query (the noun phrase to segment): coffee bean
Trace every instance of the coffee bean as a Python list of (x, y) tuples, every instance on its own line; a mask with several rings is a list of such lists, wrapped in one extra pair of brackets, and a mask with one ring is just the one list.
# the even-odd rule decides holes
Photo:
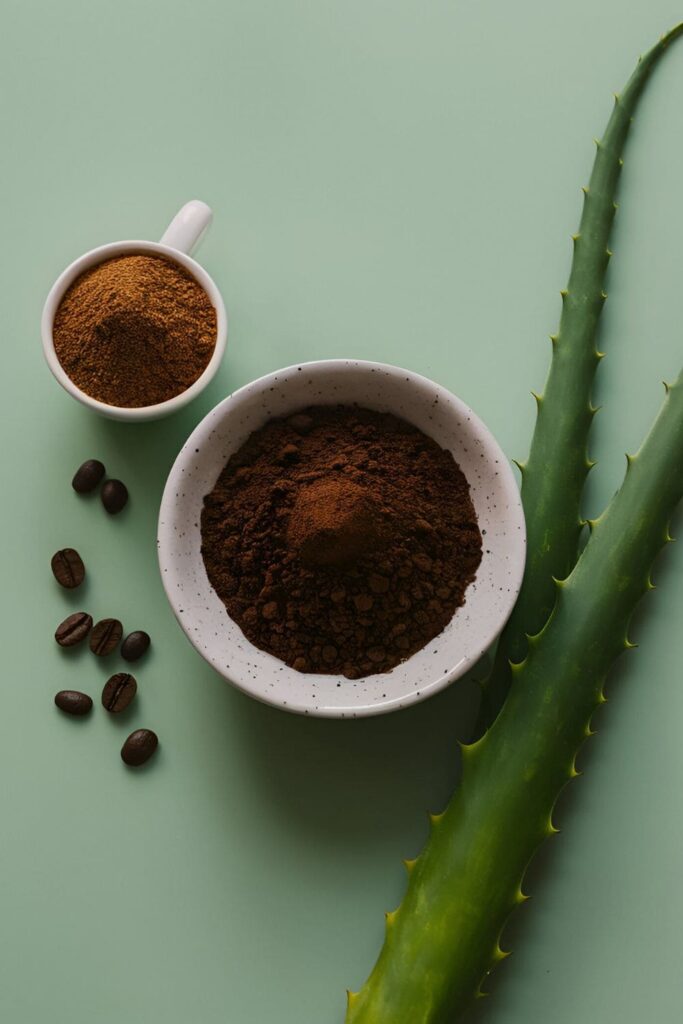
[(55, 638), (58, 644), (63, 647), (70, 647), (80, 643), (87, 637), (93, 624), (93, 620), (91, 616), (84, 612), (77, 612), (68, 616), (57, 628), (55, 632)]
[(82, 560), (76, 549), (66, 548), (56, 552), (51, 559), (51, 566), (54, 577), (61, 586), (68, 589), (73, 589), (81, 585), (85, 577), (85, 568)]
[(82, 716), (88, 713), (92, 709), (93, 703), (92, 699), (86, 694), (78, 691), (68, 690), (62, 690), (57, 693), (54, 698), (56, 706), (61, 710), (69, 714), (76, 716)]
[(122, 759), (128, 766), (139, 766), (146, 762), (156, 750), (158, 745), (158, 737), (153, 731), (146, 729), (139, 729), (132, 732), (123, 745), (121, 752)]
[(94, 490), (99, 484), (103, 478), (105, 473), (105, 467), (99, 460), (91, 459), (83, 463), (76, 472), (72, 481), (72, 487), (78, 493), (88, 493)]
[(133, 631), (124, 639), (121, 649), (121, 656), (127, 661), (134, 661), (140, 658), (146, 652), (150, 645), (150, 637), (145, 631)]
[(123, 632), (123, 627), (119, 620), (112, 618), (105, 618), (96, 623), (93, 628), (90, 640), (90, 648), (92, 652), (99, 656), (105, 656), (111, 654), (117, 647), (121, 639)]
[(102, 694), (102, 703), (106, 710), (112, 713), (118, 713), (124, 711), (131, 703), (137, 691), (137, 683), (135, 677), (128, 673), (116, 673), (105, 683)]
[(112, 479), (106, 481), (102, 487), (101, 498), (104, 507), (109, 514), (117, 514), (124, 508), (128, 500), (128, 491), (125, 485), (121, 481)]

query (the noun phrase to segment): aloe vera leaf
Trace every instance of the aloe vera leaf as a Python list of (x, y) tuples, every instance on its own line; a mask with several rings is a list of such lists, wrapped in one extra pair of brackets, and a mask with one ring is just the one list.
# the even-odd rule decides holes
[(641, 59), (622, 93), (615, 97), (615, 104), (603, 137), (598, 143), (588, 188), (584, 188), (584, 204), (578, 233), (573, 237), (574, 251), (568, 286), (562, 293), (562, 311), (558, 333), (551, 337), (553, 345), (552, 360), (543, 395), (537, 397), (537, 417), (528, 461), (520, 466), (522, 477), (521, 491), (527, 525), (528, 555), (523, 584), (515, 608), (499, 641), (494, 663), (488, 678), (482, 681), (482, 702), (476, 734), (480, 735), (496, 718), (511, 684), (510, 662), (521, 662), (527, 651), (527, 634), (538, 633), (550, 614), (556, 597), (552, 578), (565, 578), (576, 562), (581, 531), (580, 502), (586, 477), (593, 464), (587, 455), (587, 441), (595, 409), (591, 403), (591, 388), (602, 354), (596, 349), (596, 334), (606, 295), (603, 287), (610, 257), (609, 238), (616, 209), (615, 196), (623, 160), (622, 154), (636, 107), (650, 74), (671, 42), (683, 32), (683, 23), (668, 33)]
[(649, 589), (652, 561), (669, 537), (668, 522), (683, 493), (683, 373), (667, 392), (664, 405), (638, 455), (629, 458), (625, 480), (605, 512), (593, 523), (588, 543), (568, 579), (555, 585), (558, 600), (547, 625), (530, 640), (527, 656), (515, 669), (515, 683), (494, 725), (478, 742), (463, 748), (463, 780), (443, 815), (434, 816), (430, 836), (422, 855), (409, 865), (409, 882), (403, 904), (387, 917), (386, 940), (376, 965), (361, 992), (349, 994), (346, 1024), (451, 1024), (481, 990), (482, 981), (501, 957), (500, 933), (510, 913), (525, 898), (521, 889), (526, 868), (541, 841), (555, 831), (551, 815), (558, 795), (575, 773), (575, 756), (590, 730), (591, 715), (603, 698), (603, 682), (616, 657), (630, 645), (627, 628), (638, 599)]

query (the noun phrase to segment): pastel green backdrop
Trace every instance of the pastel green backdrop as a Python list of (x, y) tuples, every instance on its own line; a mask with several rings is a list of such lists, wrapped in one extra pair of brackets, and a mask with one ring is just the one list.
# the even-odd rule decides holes
[[(580, 204), (597, 136), (638, 54), (683, 15), (681, 4), (658, 0), (628, 10), (622, 2), (336, 0), (332, 2), (3, 0), (0, 51), (2, 122), (2, 615), (0, 1016), (13, 1024), (340, 1024), (346, 987), (360, 986), (382, 942), (383, 911), (398, 904), (405, 882), (400, 858), (416, 854), (426, 833), (426, 810), (441, 808), (458, 775), (456, 740), (473, 712), (466, 685), (398, 715), (353, 723), (297, 719), (250, 702), (212, 673), (184, 640), (165, 602), (155, 562), (155, 520), (164, 478), (181, 443), (205, 411), (234, 388), (283, 364), (337, 355), (388, 360), (432, 376), (467, 400), (493, 429), (511, 458), (525, 456), (534, 418), (529, 389), (543, 383)], [(634, 631), (643, 646), (625, 659), (610, 688), (613, 696), (560, 813), (564, 829), (533, 874), (534, 901), (512, 925), (514, 957), (501, 969), (476, 1024), (637, 1024), (678, 1022), (683, 1012), (680, 956), (683, 746), (682, 547), (672, 546)], [(159, 237), (176, 208), (196, 195), (213, 205), (216, 222), (198, 255), (224, 292), (230, 315), (229, 350), (219, 376), (202, 399), (173, 419), (133, 428), (96, 419), (61, 393), (41, 360), (38, 316), (49, 285), (67, 262), (94, 245), (124, 237)], [(599, 459), (586, 507), (595, 514), (620, 481), (624, 449), (635, 447), (681, 361), (683, 45), (667, 56), (643, 103), (627, 154), (601, 345), (609, 354), (600, 372), (593, 452)], [(108, 668), (86, 653), (63, 657), (50, 637), (58, 620), (83, 603), (96, 615), (113, 614), (153, 635), (154, 653), (139, 666), (140, 698), (122, 723), (97, 710), (89, 721), (68, 721), (51, 704), (56, 689), (76, 685), (97, 696)], [(97, 456), (129, 484), (133, 500), (118, 520), (71, 493), (70, 475), (83, 458)], [(91, 572), (84, 596), (59, 593), (48, 571), (52, 551), (78, 545)], [(137, 775), (123, 769), (118, 753), (124, 734), (139, 724), (157, 728), (163, 745), (155, 762)]]

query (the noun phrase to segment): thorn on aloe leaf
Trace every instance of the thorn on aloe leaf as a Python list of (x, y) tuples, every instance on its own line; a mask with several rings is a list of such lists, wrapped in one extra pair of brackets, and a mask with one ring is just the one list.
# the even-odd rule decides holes
[(517, 889), (515, 896), (515, 903), (519, 905), (528, 901), (531, 897), (523, 891), (522, 885), (520, 884)]
[(480, 750), (486, 744), (486, 738), (485, 734), (478, 739), (470, 743), (463, 743), (457, 740), (461, 755), (463, 764), (472, 759), (476, 752)]

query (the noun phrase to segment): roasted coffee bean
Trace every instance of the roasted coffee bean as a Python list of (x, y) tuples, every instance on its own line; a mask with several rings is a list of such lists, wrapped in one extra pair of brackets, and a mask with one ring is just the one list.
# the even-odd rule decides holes
[(118, 713), (124, 711), (131, 703), (137, 691), (137, 683), (135, 677), (128, 673), (116, 673), (105, 683), (102, 694), (102, 703), (106, 710), (112, 713)]
[(76, 472), (72, 481), (72, 487), (78, 493), (88, 493), (94, 490), (99, 484), (103, 478), (105, 473), (105, 466), (98, 460), (91, 459), (83, 463)]
[(66, 548), (56, 552), (51, 559), (51, 566), (54, 577), (61, 586), (68, 589), (73, 589), (81, 585), (85, 577), (85, 568), (82, 560), (76, 549)]
[(92, 617), (88, 614), (84, 612), (77, 612), (68, 616), (57, 628), (55, 632), (55, 638), (58, 644), (63, 647), (70, 647), (80, 643), (87, 637), (93, 623)]
[(121, 656), (128, 661), (134, 661), (138, 659), (146, 652), (150, 645), (150, 637), (145, 631), (133, 631), (124, 639), (121, 649)]
[(123, 627), (119, 620), (112, 618), (106, 618), (97, 622), (93, 628), (90, 638), (90, 648), (95, 655), (104, 656), (111, 654), (117, 647), (121, 639), (123, 632)]
[(137, 729), (126, 740), (121, 751), (121, 756), (124, 762), (130, 766), (138, 766), (143, 764), (150, 758), (157, 748), (158, 744), (158, 737), (153, 731), (146, 729)]
[(128, 491), (125, 485), (121, 481), (112, 479), (106, 481), (102, 487), (101, 496), (102, 503), (109, 514), (117, 514), (124, 508), (128, 500)]
[(61, 710), (69, 714), (76, 716), (82, 716), (88, 713), (92, 709), (93, 703), (92, 699), (86, 694), (78, 691), (70, 690), (62, 690), (57, 693), (54, 698), (56, 706)]

